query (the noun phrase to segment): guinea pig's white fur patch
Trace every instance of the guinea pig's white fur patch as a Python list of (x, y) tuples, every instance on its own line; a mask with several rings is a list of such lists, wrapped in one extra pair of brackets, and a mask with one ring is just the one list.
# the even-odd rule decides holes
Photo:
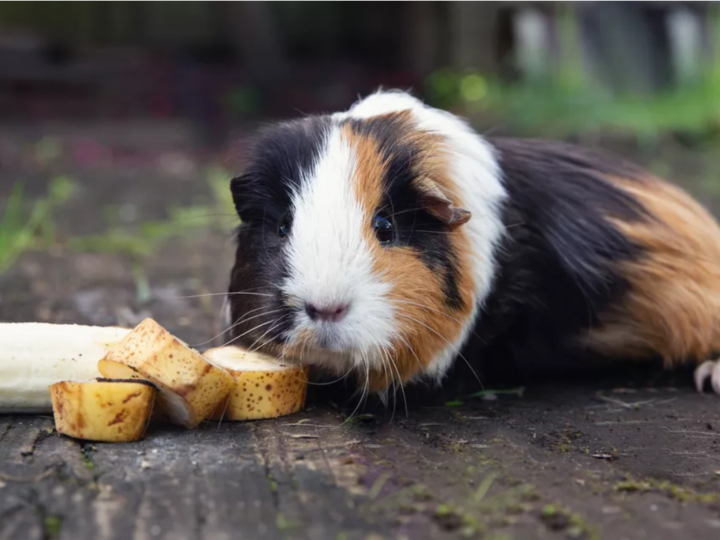
[(380, 361), (378, 347), (389, 348), (396, 331), (393, 305), (385, 298), (392, 287), (373, 272), (373, 262), (371, 252), (363, 235), (364, 226), (373, 216), (367, 216), (353, 191), (352, 184), (355, 177), (356, 155), (338, 126), (333, 126), (326, 135), (324, 145), (311, 170), (303, 172), (301, 185), (292, 198), (293, 226), (286, 249), (290, 275), (282, 287), (284, 293), (293, 301), (308, 303), (318, 306), (349, 305), (347, 316), (339, 323), (314, 322), (303, 310), (298, 311), (291, 341), (299, 341), (304, 334), (325, 338), (331, 349), (342, 351), (354, 350), (352, 361), (357, 365), (366, 362)]
[[(282, 290), (292, 298), (321, 305), (350, 304), (347, 318), (330, 328), (320, 328), (303, 313), (298, 314), (293, 338), (297, 340), (311, 329), (315, 335), (326, 331), (335, 348), (356, 351), (351, 359), (357, 368), (381, 364), (377, 347), (389, 347), (397, 332), (393, 304), (385, 299), (391, 287), (372, 272), (372, 254), (362, 234), (363, 226), (371, 216), (365, 216), (352, 188), (356, 158), (353, 150), (336, 125), (326, 135), (325, 144), (312, 169), (305, 172), (301, 187), (293, 196), (294, 222), (287, 249), (290, 275)], [(452, 169), (448, 175), (455, 183), (465, 208), (473, 213), (471, 220), (464, 226), (470, 242), (475, 296), (467, 300), (474, 305), (472, 315), (465, 323), (459, 337), (431, 362), (421, 374), (441, 378), (459, 351), (471, 330), (483, 301), (490, 291), (495, 270), (494, 251), (504, 231), (500, 207), (507, 194), (501, 182), (500, 168), (490, 146), (463, 121), (452, 114), (429, 107), (407, 93), (380, 91), (358, 102), (346, 112), (333, 114), (332, 118), (339, 121), (350, 118), (365, 119), (385, 114), (410, 110), (418, 129), (439, 135), (447, 142), (446, 149)]]

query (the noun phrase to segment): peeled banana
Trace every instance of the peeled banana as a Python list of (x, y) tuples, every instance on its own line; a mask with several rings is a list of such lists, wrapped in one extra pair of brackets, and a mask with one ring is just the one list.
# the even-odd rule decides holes
[(204, 354), (205, 358), (212, 363), (226, 370), (234, 378), (234, 386), (227, 399), (219, 405), (213, 414), (213, 419), (248, 420), (274, 418), (295, 413), (304, 408), (307, 389), (307, 369), (302, 366), (279, 362), (274, 358), (258, 352), (250, 352), (239, 347), (227, 346), (208, 350)]
[(63, 380), (90, 381), (99, 376), (98, 360), (130, 333), (130, 329), (115, 327), (101, 327), (77, 325), (62, 325), (43, 323), (0, 323), (0, 413), (48, 413), (53, 411), (49, 386)]
[(58, 432), (74, 438), (94, 441), (111, 442), (126, 442), (137, 441), (143, 437), (150, 419), (155, 401), (156, 390), (154, 386), (144, 381), (135, 381), (98, 379), (94, 382), (77, 382), (63, 381), (50, 386), (56, 428)]

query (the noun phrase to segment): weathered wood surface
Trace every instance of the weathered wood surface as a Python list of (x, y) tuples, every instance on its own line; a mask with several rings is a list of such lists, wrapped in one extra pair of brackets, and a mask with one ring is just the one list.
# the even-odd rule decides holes
[(164, 425), (154, 425), (143, 442), (127, 444), (86, 444), (52, 433), (52, 418), (24, 416), (0, 417), (0, 540), (61, 538), (71, 540), (286, 538), (456, 538), (464, 537), (513, 538), (717, 538), (720, 533), (720, 411), (718, 399), (694, 394), (691, 390), (642, 390), (629, 394), (598, 394), (588, 389), (545, 391), (450, 407), (412, 409), (410, 415), (360, 416), (346, 423), (337, 411), (320, 406), (290, 417), (249, 423), (208, 423), (191, 432)]

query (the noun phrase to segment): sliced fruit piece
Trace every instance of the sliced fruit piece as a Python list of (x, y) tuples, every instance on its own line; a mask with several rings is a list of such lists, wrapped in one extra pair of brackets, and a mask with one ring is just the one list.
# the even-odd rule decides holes
[(53, 411), (49, 386), (64, 380), (91, 381), (100, 375), (96, 362), (132, 331), (126, 328), (40, 323), (0, 323), (0, 413), (45, 413)]
[(151, 384), (144, 381), (99, 379), (94, 382), (61, 381), (50, 386), (50, 392), (57, 431), (73, 438), (105, 442), (128, 442), (140, 440), (144, 436), (154, 405), (156, 390)]
[(204, 353), (207, 360), (229, 372), (235, 380), (234, 387), (226, 401), (220, 404), (213, 414), (212, 419), (245, 420), (275, 418), (300, 411), (304, 407), (307, 391), (308, 371), (306, 367), (281, 362), (270, 356), (256, 352), (250, 352), (237, 346), (229, 346), (210, 349)]
[[(124, 377), (145, 379), (158, 387), (158, 415), (170, 422), (192, 429), (209, 417), (216, 408), (228, 395), (233, 385), (233, 378), (227, 373), (210, 363), (199, 353), (178, 339), (152, 319), (145, 319), (98, 363), (98, 370), (106, 377)], [(112, 363), (125, 365), (132, 370), (132, 375)]]
[[(124, 379), (148, 382), (152, 384), (159, 390), (158, 399), (158, 405), (155, 409), (154, 413), (155, 417), (163, 421), (184, 425), (192, 415), (191, 407), (173, 391), (152, 377), (142, 375), (135, 369), (124, 364), (110, 360), (102, 359), (98, 364), (98, 369), (105, 377), (115, 379)], [(168, 410), (174, 410), (176, 418), (182, 419), (176, 423), (169, 415)]]

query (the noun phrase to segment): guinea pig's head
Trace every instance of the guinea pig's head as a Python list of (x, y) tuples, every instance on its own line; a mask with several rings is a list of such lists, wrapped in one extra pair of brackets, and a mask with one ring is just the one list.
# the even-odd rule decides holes
[[(423, 374), (441, 376), (468, 333), (479, 297), (484, 295), (492, 276), (492, 245), (501, 227), (494, 204), (503, 194), (483, 186), (483, 204), (473, 204), (474, 191), (466, 185), (472, 175), (497, 174), (487, 145), (454, 116), (430, 108), (404, 93), (377, 93), (363, 100), (345, 113), (304, 118), (267, 127), (258, 137), (242, 174), (232, 180), (231, 190), (241, 222), (237, 234), (238, 245), (228, 297), (232, 340), (244, 346), (299, 359), (342, 375), (353, 370), (370, 391), (380, 391)], [(479, 168), (475, 174), (468, 171), (471, 162)], [(477, 234), (487, 236), (478, 248)], [(478, 208), (488, 215), (477, 215)]]

